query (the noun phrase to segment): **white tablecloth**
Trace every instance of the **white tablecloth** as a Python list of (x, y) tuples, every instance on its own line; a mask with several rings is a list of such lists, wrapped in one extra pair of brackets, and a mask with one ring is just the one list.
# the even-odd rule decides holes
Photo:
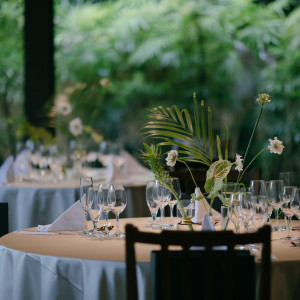
[[(0, 300), (29, 300), (41, 299), (45, 300), (60, 299), (86, 299), (121, 300), (126, 299), (125, 248), (125, 240), (98, 240), (75, 235), (56, 234), (52, 235), (41, 235), (10, 233), (0, 239), (0, 291)], [(291, 247), (289, 242), (279, 239), (287, 234), (285, 231), (280, 233), (272, 233), (272, 278), (271, 282), (272, 300), (298, 300), (300, 293), (300, 247)], [(151, 285), (150, 252), (156, 248), (150, 245), (137, 245), (138, 279), (139, 299), (152, 300)], [(151, 230), (144, 227), (150, 222), (145, 218), (138, 219), (121, 219), (121, 230), (124, 230), (125, 223), (133, 223), (142, 230)]]
[[(79, 179), (77, 180), (71, 180), (61, 183), (47, 183), (43, 184), (33, 183), (11, 183), (0, 186), (0, 202), (8, 203), (9, 217), (9, 232), (25, 228), (34, 227), (40, 224), (47, 224), (51, 223), (68, 208), (79, 199)], [(127, 197), (127, 206), (125, 210), (120, 216), (121, 218), (130, 217), (145, 217), (150, 215), (149, 210), (146, 204), (145, 195), (145, 188), (147, 180), (152, 179), (153, 175), (149, 171), (149, 174), (138, 175), (130, 177), (132, 183), (125, 185)], [(95, 181), (93, 185), (97, 186), (102, 181)]]

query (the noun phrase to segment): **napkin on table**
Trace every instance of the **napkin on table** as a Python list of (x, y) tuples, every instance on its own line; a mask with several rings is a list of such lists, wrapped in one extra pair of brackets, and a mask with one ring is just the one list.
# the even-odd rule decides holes
[[(82, 230), (84, 225), (84, 211), (81, 204), (80, 200), (78, 200), (62, 214), (51, 224), (45, 225), (38, 225), (39, 230), (42, 231), (61, 231)], [(86, 197), (85, 193), (81, 200), (84, 201), (84, 197)]]
[(148, 174), (150, 170), (143, 166), (128, 152), (124, 150), (122, 152), (122, 156), (123, 156), (125, 160), (124, 169), (124, 173), (127, 174)]
[(7, 158), (1, 166), (0, 169), (0, 183), (4, 184), (9, 182), (13, 182), (14, 180), (14, 169), (13, 156), (11, 155), (7, 157)]
[[(195, 215), (192, 219), (192, 222), (195, 223), (200, 223), (203, 218), (204, 214), (209, 210), (210, 206), (206, 199), (203, 197), (203, 200), (195, 201)], [(215, 210), (212, 207), (211, 211), (214, 219), (220, 217), (220, 213)], [(201, 192), (199, 188), (196, 188), (195, 191), (196, 197), (198, 197), (201, 195), (203, 196)]]
[(131, 181), (129, 177), (128, 179), (128, 175), (125, 174), (121, 167), (115, 164), (114, 163), (112, 159), (111, 159), (108, 164), (107, 169), (107, 176), (106, 181), (109, 183), (116, 183), (122, 184), (131, 183)]

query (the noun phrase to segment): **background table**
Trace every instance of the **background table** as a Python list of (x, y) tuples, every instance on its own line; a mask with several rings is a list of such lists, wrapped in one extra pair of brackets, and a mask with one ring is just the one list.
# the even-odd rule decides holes
[[(29, 299), (33, 300), (40, 299), (126, 299), (126, 275), (125, 252), (125, 240), (86, 238), (75, 233), (65, 232), (43, 235), (10, 233), (0, 239), (0, 280), (1, 289), (0, 299)], [(293, 300), (299, 299), (300, 289), (300, 247), (291, 247), (289, 242), (279, 239), (287, 234), (285, 232), (272, 233), (272, 300)], [(151, 288), (151, 280), (150, 257), (151, 251), (158, 248), (151, 245), (138, 244), (136, 248), (137, 252), (137, 267), (139, 294), (139, 299), (152, 299)], [(152, 230), (145, 227), (149, 224), (148, 218), (128, 219), (120, 219), (122, 231), (126, 223), (135, 224), (141, 230)], [(35, 231), (38, 229), (34, 228), (28, 230)], [(200, 225), (195, 229), (200, 231)]]
[[(62, 183), (45, 183), (41, 184), (37, 183), (12, 183), (0, 186), (0, 202), (8, 203), (9, 219), (9, 232), (25, 228), (34, 227), (40, 224), (47, 224), (51, 223), (77, 200), (79, 199), (79, 179), (74, 180), (69, 180)], [(145, 188), (147, 180), (152, 179), (154, 175), (150, 172), (147, 174), (140, 174), (128, 176), (129, 180), (125, 185), (128, 203), (125, 211), (121, 214), (120, 218), (131, 217), (145, 217), (150, 215), (149, 210), (146, 204), (145, 193)], [(94, 186), (104, 182), (103, 180), (95, 180)]]

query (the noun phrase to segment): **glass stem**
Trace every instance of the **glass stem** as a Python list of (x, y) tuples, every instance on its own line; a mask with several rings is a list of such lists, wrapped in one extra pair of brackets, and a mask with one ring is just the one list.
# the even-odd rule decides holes
[(105, 234), (108, 234), (108, 213), (105, 213)]
[(245, 232), (248, 232), (249, 228), (248, 223), (243, 222), (245, 223), (244, 224)]
[(237, 223), (236, 226), (236, 233), (240, 233), (240, 224)]
[(97, 234), (97, 227), (98, 221), (93, 221), (93, 236), (95, 237)]
[(287, 217), (288, 223), (288, 233), (287, 237), (290, 238), (291, 238), (291, 224), (290, 226), (291, 221), (291, 217), (289, 217), (291, 216)]
[(161, 208), (160, 206), (161, 216), (161, 225), (163, 228), (164, 222), (164, 206), (162, 206)]
[(276, 208), (276, 223), (277, 231), (279, 229), (278, 218), (278, 210), (280, 209)]
[(84, 232), (88, 232), (87, 219), (87, 217), (88, 213), (86, 209), (84, 211)]
[(119, 224), (119, 214), (116, 214), (116, 236), (119, 236), (120, 235)]
[(170, 206), (170, 222), (172, 225), (173, 221), (173, 207), (175, 206), (171, 205)]
[(156, 214), (158, 213), (153, 213), (151, 214), (152, 216), (152, 222), (155, 223), (156, 221)]

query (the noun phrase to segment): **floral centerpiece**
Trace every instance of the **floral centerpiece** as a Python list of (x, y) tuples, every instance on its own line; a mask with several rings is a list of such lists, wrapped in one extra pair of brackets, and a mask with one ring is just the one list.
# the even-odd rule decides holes
[[(193, 112), (192, 116), (187, 109), (180, 110), (177, 106), (167, 107), (161, 106), (151, 109), (148, 116), (149, 120), (141, 130), (142, 134), (149, 138), (153, 138), (159, 141), (158, 143), (149, 145), (144, 143), (145, 150), (142, 150), (142, 156), (153, 172), (155, 177), (161, 184), (169, 189), (178, 201), (179, 208), (183, 216), (185, 215), (183, 206), (179, 197), (172, 187), (171, 183), (172, 179), (167, 171), (161, 161), (162, 157), (161, 146), (176, 146), (177, 150), (172, 150), (167, 153), (166, 162), (167, 166), (174, 167), (177, 161), (183, 163), (190, 172), (197, 190), (197, 194), (192, 194), (192, 200), (202, 201), (206, 198), (210, 200), (209, 214), (214, 200), (217, 196), (224, 204), (228, 204), (226, 200), (221, 193), (222, 186), (227, 179), (228, 174), (233, 168), (239, 172), (237, 179), (237, 184), (240, 182), (245, 172), (257, 157), (267, 150), (273, 153), (280, 155), (284, 148), (283, 143), (275, 137), (274, 139), (269, 139), (269, 146), (260, 150), (249, 162), (246, 167), (244, 164), (247, 158), (251, 144), (265, 105), (271, 101), (270, 96), (264, 93), (258, 95), (257, 102), (260, 106), (260, 110), (245, 152), (244, 158), (237, 153), (235, 161), (230, 161), (228, 157), (228, 145), (229, 133), (227, 127), (226, 146), (222, 152), (220, 138), (217, 134), (216, 140), (218, 160), (213, 161), (214, 146), (212, 128), (212, 112), (209, 106), (206, 111), (204, 101), (201, 102), (200, 112), (198, 109), (198, 105), (195, 93), (194, 92), (193, 103)], [(206, 179), (203, 192), (198, 188), (187, 162), (197, 163), (207, 166)]]

